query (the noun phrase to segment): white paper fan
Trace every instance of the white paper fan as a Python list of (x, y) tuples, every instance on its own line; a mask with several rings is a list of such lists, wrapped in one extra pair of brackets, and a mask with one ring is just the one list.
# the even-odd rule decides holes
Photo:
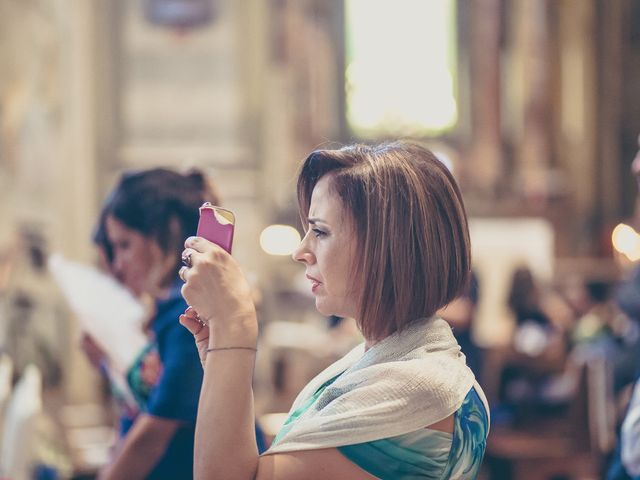
[(51, 255), (48, 262), (49, 268), (79, 322), (82, 329), (90, 335), (109, 357), (111, 367), (123, 376), (148, 341), (142, 330), (142, 324), (145, 314), (144, 307), (131, 293), (109, 276), (94, 267), (65, 259), (59, 254)]

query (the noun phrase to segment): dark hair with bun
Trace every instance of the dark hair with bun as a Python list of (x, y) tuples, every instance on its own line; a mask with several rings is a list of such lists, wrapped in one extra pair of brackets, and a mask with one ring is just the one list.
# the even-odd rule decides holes
[(184, 176), (192, 182), (194, 188), (200, 192), (204, 200), (203, 201), (207, 201), (215, 205), (220, 206), (220, 196), (218, 190), (215, 186), (201, 170), (193, 168), (186, 173)]
[(177, 270), (185, 238), (195, 234), (199, 217), (199, 207), (206, 201), (219, 206), (220, 201), (217, 194), (202, 172), (194, 169), (185, 174), (162, 168), (124, 173), (117, 184), (104, 203), (93, 237), (95, 244), (104, 250), (107, 262), (113, 262), (113, 250), (106, 231), (106, 218), (111, 216), (129, 228), (156, 242), (165, 253), (175, 252)]

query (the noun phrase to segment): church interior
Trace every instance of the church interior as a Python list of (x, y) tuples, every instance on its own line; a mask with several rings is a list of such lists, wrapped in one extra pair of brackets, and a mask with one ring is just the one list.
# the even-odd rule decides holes
[(315, 310), (303, 267), (290, 258), (304, 231), (298, 212), (295, 181), (299, 163), (314, 149), (406, 139), (427, 147), (450, 169), (461, 188), (469, 220), (473, 273), (468, 295), (440, 312), (465, 339), (460, 346), (488, 398), (492, 420), (480, 479), (607, 479), (619, 449), (619, 433), (640, 369), (640, 279), (640, 198), (632, 163), (640, 148), (640, 0), (108, 0), (0, 0), (0, 479), (94, 479), (108, 462), (117, 439), (119, 408), (111, 376), (87, 352), (82, 335), (103, 331), (109, 343), (133, 355), (134, 336), (100, 290), (105, 271), (94, 239), (102, 204), (123, 173), (160, 167), (185, 172), (199, 168), (214, 186), (222, 205), (235, 213), (233, 255), (251, 282), (260, 328), (254, 383), (256, 419), (268, 443), (275, 436), (298, 391), (319, 372), (363, 340), (351, 318), (324, 317)]

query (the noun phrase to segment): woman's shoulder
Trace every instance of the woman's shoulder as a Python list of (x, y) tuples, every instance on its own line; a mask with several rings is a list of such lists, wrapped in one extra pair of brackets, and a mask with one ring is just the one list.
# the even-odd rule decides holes
[(367, 385), (373, 390), (396, 397), (401, 396), (408, 400), (418, 402), (422, 399), (426, 403), (444, 403), (451, 412), (458, 406), (475, 381), (473, 373), (459, 359), (453, 358), (448, 354), (435, 354), (430, 356), (428, 360), (422, 358), (382, 363), (371, 368), (366, 376), (361, 380), (363, 386)]
[(408, 474), (428, 478), (459, 478), (454, 476), (459, 471), (478, 472), (484, 454), (488, 429), (488, 413), (478, 392), (472, 387), (459, 409), (454, 414), (454, 425), (452, 433), (425, 427), (404, 434), (365, 443), (338, 447), (338, 450), (350, 460), (369, 473), (382, 478), (390, 478)]
[(470, 390), (460, 408), (456, 413), (456, 418), (453, 438), (446, 469), (442, 478), (476, 478), (484, 456), (489, 429), (489, 413), (481, 391), (477, 386)]

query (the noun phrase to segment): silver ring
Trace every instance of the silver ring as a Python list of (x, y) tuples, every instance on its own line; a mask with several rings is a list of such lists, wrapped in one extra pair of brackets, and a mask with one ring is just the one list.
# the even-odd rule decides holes
[(187, 280), (185, 278), (185, 276), (184, 276), (189, 268), (190, 267), (184, 266), (182, 266), (179, 271), (178, 274), (181, 280), (186, 283)]

